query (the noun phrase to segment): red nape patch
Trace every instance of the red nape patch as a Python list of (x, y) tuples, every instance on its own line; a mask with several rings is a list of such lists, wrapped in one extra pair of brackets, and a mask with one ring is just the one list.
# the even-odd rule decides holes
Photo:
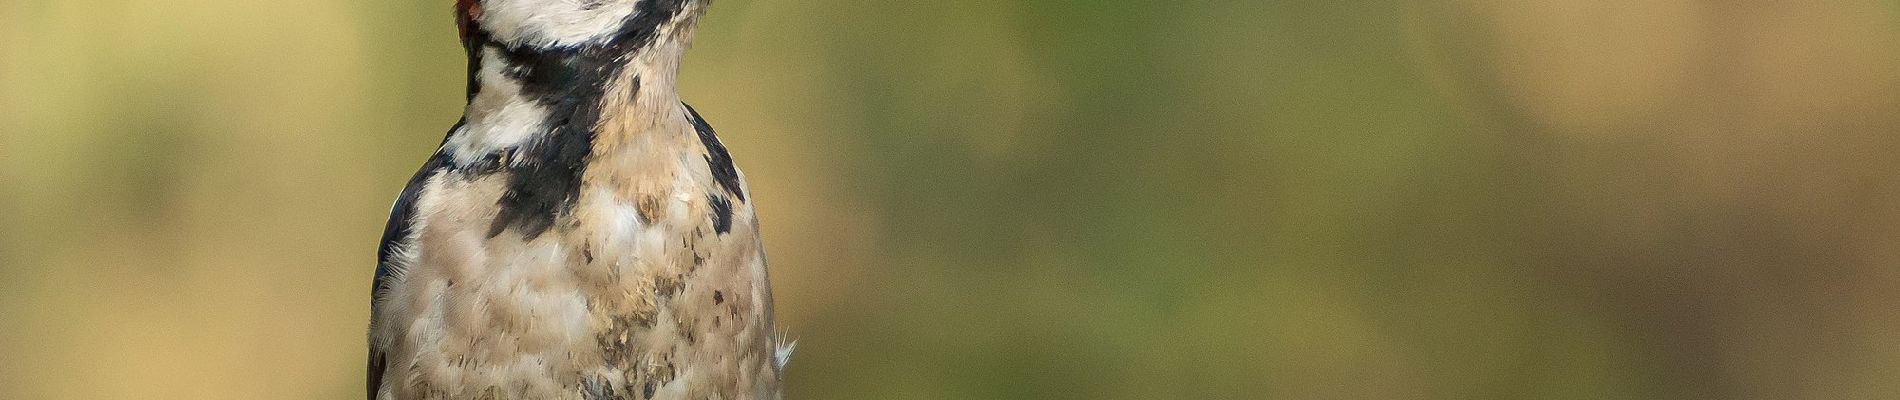
[(474, 29), (476, 29), (476, 21), (482, 16), (482, 10), (478, 0), (457, 0), (455, 7), (455, 13), (460, 36), (466, 40)]

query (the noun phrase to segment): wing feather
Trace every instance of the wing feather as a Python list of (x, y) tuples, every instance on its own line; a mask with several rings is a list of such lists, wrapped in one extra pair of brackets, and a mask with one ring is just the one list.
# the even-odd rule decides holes
[[(407, 245), (406, 240), (410, 237), (416, 221), (417, 202), (422, 190), (429, 178), (446, 167), (448, 155), (439, 149), (409, 180), (392, 206), (378, 249), (377, 263), (372, 290), (372, 325), (384, 294), (403, 272), (404, 266), (395, 265), (393, 258), (398, 251)], [(368, 399), (374, 400), (380, 388), (387, 365), (384, 351), (375, 340), (370, 340), (366, 380)], [(458, 122), (449, 132), (459, 130), (465, 122)]]

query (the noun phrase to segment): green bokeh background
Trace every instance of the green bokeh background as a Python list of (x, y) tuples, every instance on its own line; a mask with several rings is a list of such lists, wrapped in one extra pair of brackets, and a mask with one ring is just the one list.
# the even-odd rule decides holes
[[(1892, 1), (1488, 0), (1408, 1), (717, 1), (702, 23), (681, 82), (682, 95), (714, 123), (753, 185), (775, 278), (779, 325), (801, 341), (788, 372), (788, 399), (1900, 399), (1900, 147), (1900, 3)], [(387, 205), (461, 111), (463, 67), (446, 1), (0, 0), (0, 399), (359, 399), (369, 280)]]

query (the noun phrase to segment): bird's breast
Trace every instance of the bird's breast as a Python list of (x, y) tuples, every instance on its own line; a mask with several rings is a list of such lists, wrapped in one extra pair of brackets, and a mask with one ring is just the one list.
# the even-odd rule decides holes
[(770, 332), (770, 296), (751, 206), (726, 194), (691, 162), (704, 157), (650, 154), (645, 157), (598, 157), (588, 166), (570, 209), (547, 231), (530, 237), (514, 230), (490, 231), (500, 199), (507, 191), (506, 176), (445, 173), (432, 177), (420, 200), (418, 228), (402, 283), (391, 289), (381, 329), (392, 357), (389, 369), (402, 379), (386, 379), (385, 389), (396, 398), (664, 398), (753, 398), (777, 383)]

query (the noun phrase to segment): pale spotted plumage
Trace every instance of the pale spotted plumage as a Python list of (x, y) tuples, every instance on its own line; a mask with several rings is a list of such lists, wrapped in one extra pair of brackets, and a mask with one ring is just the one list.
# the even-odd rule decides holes
[(752, 201), (724, 147), (696, 111), (680, 102), (673, 88), (679, 61), (704, 0), (464, 0), (461, 5), (471, 62), (471, 94), (465, 116), (399, 198), (384, 237), (373, 304), (368, 397), (374, 399), (777, 399), (782, 367), (791, 347), (772, 328), (772, 299)]

